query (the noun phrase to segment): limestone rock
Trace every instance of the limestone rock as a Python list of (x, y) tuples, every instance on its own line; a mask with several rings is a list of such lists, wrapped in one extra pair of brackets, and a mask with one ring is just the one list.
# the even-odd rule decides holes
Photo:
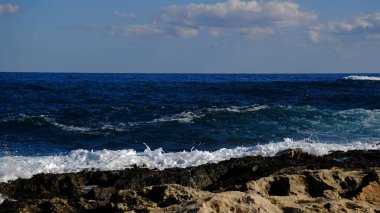
[(289, 150), (279, 156), (272, 157), (252, 156), (188, 168), (172, 168), (161, 171), (144, 168), (134, 168), (117, 171), (106, 171), (88, 170), (76, 173), (58, 174), (39, 174), (29, 179), (20, 179), (6, 183), (0, 183), (0, 192), (3, 198), (7, 198), (0, 206), (0, 212), (152, 212), (176, 212), (180, 211), (207, 212), (304, 212), (380, 212), (379, 194), (380, 190), (380, 150), (336, 152), (323, 156), (313, 156), (298, 150)]
[(285, 212), (376, 212), (380, 210), (379, 200), (380, 194), (380, 190), (379, 177), (375, 171), (346, 171), (336, 168), (331, 169), (317, 170), (311, 170), (297, 171), (297, 174), (279, 175), (274, 175), (257, 180), (248, 182), (247, 187), (253, 194), (257, 193), (274, 203)]
[(280, 156), (292, 158), (297, 157), (299, 157), (303, 152), (301, 148), (297, 148), (295, 149), (288, 149), (281, 151), (280, 150), (277, 154), (276, 152), (276, 156)]
[(152, 200), (159, 204), (158, 205), (163, 207), (176, 204), (180, 204), (196, 198), (203, 197), (210, 194), (209, 192), (182, 186), (177, 184), (169, 184), (167, 185), (156, 186), (146, 187), (144, 190), (144, 194)]
[(380, 206), (380, 186), (379, 182), (371, 182), (371, 183), (362, 189), (362, 191), (358, 194), (357, 199), (363, 201), (368, 202), (372, 204)]
[(254, 195), (236, 191), (230, 191), (228, 192), (219, 193), (211, 195), (180, 205), (171, 206), (156, 212), (197, 212), (201, 213), (218, 212), (223, 212), (227, 213), (231, 212), (250, 213), (258, 212), (265, 213), (272, 213), (283, 212), (278, 207), (274, 205), (268, 200), (258, 195)]

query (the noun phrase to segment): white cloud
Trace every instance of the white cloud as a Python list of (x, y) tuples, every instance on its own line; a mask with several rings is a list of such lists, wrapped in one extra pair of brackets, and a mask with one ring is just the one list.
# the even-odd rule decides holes
[(114, 11), (113, 14), (114, 15), (121, 18), (128, 19), (135, 19), (137, 17), (136, 14), (132, 13), (128, 13), (120, 11)]
[[(99, 30), (113, 35), (128, 36), (166, 36), (189, 37), (195, 37), (205, 30), (211, 37), (226, 36), (241, 36), (251, 38), (261, 35), (273, 33), (277, 28), (296, 27), (306, 26), (314, 21), (318, 18), (314, 13), (302, 11), (296, 2), (286, 0), (282, 1), (274, 0), (261, 1), (255, 0), (246, 1), (240, 0), (228, 0), (222, 2), (210, 4), (202, 3), (196, 4), (174, 5), (162, 8), (154, 17), (150, 24), (140, 25), (102, 25), (87, 27), (87, 29)], [(122, 17), (130, 17), (130, 15), (122, 12), (114, 12), (114, 15)]]
[(309, 31), (309, 35), (310, 39), (313, 43), (316, 43), (320, 41), (320, 34), (316, 31)]
[(90, 30), (100, 31), (113, 36), (136, 37), (185, 37), (183, 38), (189, 37), (193, 37), (198, 35), (198, 31), (194, 29), (182, 27), (165, 27), (160, 25), (152, 24), (140, 25), (87, 25), (82, 28)]
[(197, 36), (199, 32), (198, 31), (197, 29), (184, 27), (179, 26), (174, 28), (175, 32), (175, 35), (177, 35), (181, 37), (187, 38), (189, 37), (193, 37)]
[(362, 41), (365, 40), (378, 40), (380, 37), (380, 12), (369, 14), (361, 14), (349, 19), (338, 20), (329, 22), (325, 25), (315, 26), (310, 29), (310, 39), (315, 42), (317, 42), (316, 37), (320, 38), (324, 37), (326, 39), (330, 38), (341, 39), (354, 39)]
[(314, 20), (317, 18), (315, 14), (301, 11), (298, 4), (288, 1), (254, 1), (229, 0), (224, 2), (213, 4), (199, 4), (177, 5), (167, 7), (162, 9), (159, 15), (159, 20), (168, 24), (195, 27), (211, 27), (228, 28), (279, 27), (299, 26)]
[(378, 13), (370, 14), (365, 14), (359, 15), (349, 20), (343, 20), (339, 21), (331, 22), (327, 25), (327, 30), (330, 32), (340, 34), (349, 34), (353, 33), (355, 34), (360, 33), (358, 34), (365, 33), (380, 33), (380, 12), (376, 12)]
[(19, 6), (14, 4), (0, 4), (0, 16), (7, 14), (12, 14), (17, 12), (19, 8)]
[(151, 25), (130, 25), (132, 26), (125, 25), (127, 26), (121, 25), (102, 25), (98, 24), (100, 25), (88, 25), (84, 26), (85, 29), (94, 30), (104, 32), (111, 35), (122, 36), (143, 36), (141, 37), (148, 36), (162, 36), (166, 34), (164, 30), (157, 26)]

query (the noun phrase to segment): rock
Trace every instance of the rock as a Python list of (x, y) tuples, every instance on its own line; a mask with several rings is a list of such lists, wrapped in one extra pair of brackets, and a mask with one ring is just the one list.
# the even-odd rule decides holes
[[(253, 181), (247, 182), (248, 193), (258, 194), (274, 203), (278, 206), (285, 212), (316, 212), (320, 211), (325, 212), (376, 212), (379, 206), (380, 188), (378, 176), (372, 171), (347, 171), (336, 168), (331, 169), (315, 170), (308, 170), (298, 171), (297, 174), (288, 174), (274, 175)], [(352, 191), (359, 192), (355, 198), (346, 194), (352, 195)]]
[(283, 213), (302, 213), (304, 212), (300, 209), (291, 207), (286, 207), (282, 209), (283, 211)]
[(32, 202), (19, 203), (13, 202), (4, 202), (0, 211), (1, 213), (4, 208), (5, 212), (76, 212), (75, 208), (70, 205), (67, 199), (58, 198), (54, 198), (50, 200), (39, 200)]
[(124, 189), (126, 190), (121, 190), (116, 193), (111, 199), (112, 203), (122, 203), (126, 205), (123, 207), (128, 206), (128, 211), (135, 210), (144, 211), (148, 210), (157, 209), (158, 205), (154, 202), (145, 197), (142, 196), (137, 192), (133, 190), (129, 189)]
[(361, 192), (358, 194), (357, 199), (363, 201), (368, 202), (375, 205), (379, 205), (380, 207), (380, 186), (379, 182), (372, 182), (367, 185), (367, 186), (363, 188)]
[(81, 194), (86, 194), (94, 188), (98, 187), (98, 185), (90, 185), (86, 186), (82, 186), (80, 189), (80, 194), (83, 195)]
[[(314, 156), (295, 150), (289, 150), (279, 156), (272, 157), (252, 156), (188, 168), (174, 168), (161, 171), (144, 168), (134, 168), (117, 171), (105, 171), (89, 170), (76, 173), (60, 174), (39, 174), (29, 179), (20, 179), (6, 183), (0, 183), (0, 192), (4, 198), (8, 198), (0, 206), (0, 212), (18, 212), (22, 211), (37, 212), (86, 212), (90, 211), (105, 212), (122, 212), (127, 211), (144, 212), (155, 211), (168, 212), (181, 208), (203, 211), (216, 211), (225, 208), (229, 211), (253, 212), (257, 210), (271, 212), (281, 211), (326, 212), (350, 212), (354, 211), (373, 212), (379, 211), (379, 196), (380, 150), (334, 152), (324, 156)], [(340, 162), (336, 159), (346, 159)]]
[(163, 212), (197, 212), (201, 213), (216, 212), (239, 212), (244, 213), (255, 212), (270, 213), (283, 212), (278, 207), (274, 205), (268, 200), (258, 195), (254, 195), (236, 191), (230, 191), (228, 192), (224, 192), (203, 197), (199, 199), (185, 203), (186, 204), (171, 206), (163, 209)]
[(144, 190), (144, 194), (151, 200), (155, 202), (161, 207), (165, 207), (170, 205), (179, 204), (186, 202), (190, 200), (205, 196), (211, 194), (208, 192), (204, 191), (182, 186), (177, 184), (169, 184), (167, 185), (156, 186), (146, 187)]
[(115, 190), (113, 187), (109, 187), (103, 188), (93, 187), (88, 193), (84, 195), (84, 198), (92, 200), (110, 200), (111, 196), (114, 194)]
[(116, 211), (126, 212), (129, 211), (130, 208), (129, 208), (127, 204), (123, 203), (116, 203), (118, 204), (111, 203), (111, 208)]
[(334, 188), (330, 185), (325, 182), (319, 178), (309, 173), (309, 174), (306, 175), (306, 179), (307, 191), (310, 196), (315, 197), (320, 197), (324, 196), (324, 192), (327, 190), (333, 190)]
[(294, 149), (288, 149), (281, 151), (277, 152), (275, 156), (281, 156), (291, 158), (299, 157), (303, 152), (302, 149), (298, 148)]

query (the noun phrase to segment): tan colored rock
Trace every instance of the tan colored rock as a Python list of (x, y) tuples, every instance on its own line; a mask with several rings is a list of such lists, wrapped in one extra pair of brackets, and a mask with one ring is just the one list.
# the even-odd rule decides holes
[[(332, 169), (296, 171), (297, 174), (284, 175), (274, 175), (254, 181), (247, 182), (248, 193), (257, 193), (269, 200), (285, 212), (374, 212), (380, 211), (380, 188), (378, 172), (356, 171), (346, 171), (335, 168)], [(368, 183), (369, 179), (373, 181)]]
[(243, 192), (233, 191), (226, 192), (214, 194), (192, 201), (186, 203), (181, 205), (176, 205), (168, 207), (156, 212), (189, 212), (210, 213), (215, 212), (228, 213), (232, 212), (241, 213), (252, 213), (256, 212), (265, 213), (271, 213), (282, 212), (278, 207), (274, 205), (268, 200), (259, 195), (248, 194)]
[(17, 202), (7, 199), (3, 205), (12, 212), (82, 212), (95, 210), (105, 212), (154, 212), (158, 213), (173, 212), (223, 212), (245, 213), (258, 212), (262, 213), (291, 212), (353, 212), (376, 213), (380, 212), (380, 168), (373, 168), (364, 170), (348, 171), (336, 168), (317, 170), (300, 170), (290, 167), (285, 170), (279, 171), (269, 176), (247, 182), (246, 192), (234, 191), (228, 191), (213, 193), (176, 184), (161, 185), (144, 187), (137, 190), (128, 189), (118, 190), (110, 188), (93, 188), (82, 196), (72, 200), (65, 197), (58, 197), (50, 199), (39, 199)]
[(368, 186), (364, 187), (360, 193), (358, 194), (357, 199), (363, 201), (368, 202), (372, 204), (379, 205), (380, 207), (380, 184), (377, 182), (370, 182)]
[(164, 185), (154, 186), (144, 188), (143, 193), (143, 194), (151, 200), (155, 202), (160, 206), (165, 207), (170, 205), (179, 204), (192, 200), (197, 198), (206, 196), (211, 194), (212, 193), (208, 192), (176, 184), (168, 184)]
[(120, 212), (132, 212), (128, 210), (130, 209), (129, 208), (127, 204), (123, 203), (115, 203), (117, 204), (111, 203), (111, 207), (112, 209), (117, 211)]
[(138, 194), (136, 191), (127, 189), (128, 190), (120, 190), (112, 201), (118, 203), (113, 207), (119, 210), (118, 208), (124, 203), (123, 208), (128, 208), (130, 210), (134, 210), (132, 209), (144, 211), (157, 209), (158, 207), (156, 203)]

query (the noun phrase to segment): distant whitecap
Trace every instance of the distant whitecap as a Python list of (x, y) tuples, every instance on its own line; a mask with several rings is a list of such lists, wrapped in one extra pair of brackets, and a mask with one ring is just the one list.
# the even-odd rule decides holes
[(348, 76), (343, 78), (343, 79), (348, 80), (360, 80), (375, 81), (380, 81), (380, 77), (363, 76), (362, 76), (355, 75), (351, 76)]

